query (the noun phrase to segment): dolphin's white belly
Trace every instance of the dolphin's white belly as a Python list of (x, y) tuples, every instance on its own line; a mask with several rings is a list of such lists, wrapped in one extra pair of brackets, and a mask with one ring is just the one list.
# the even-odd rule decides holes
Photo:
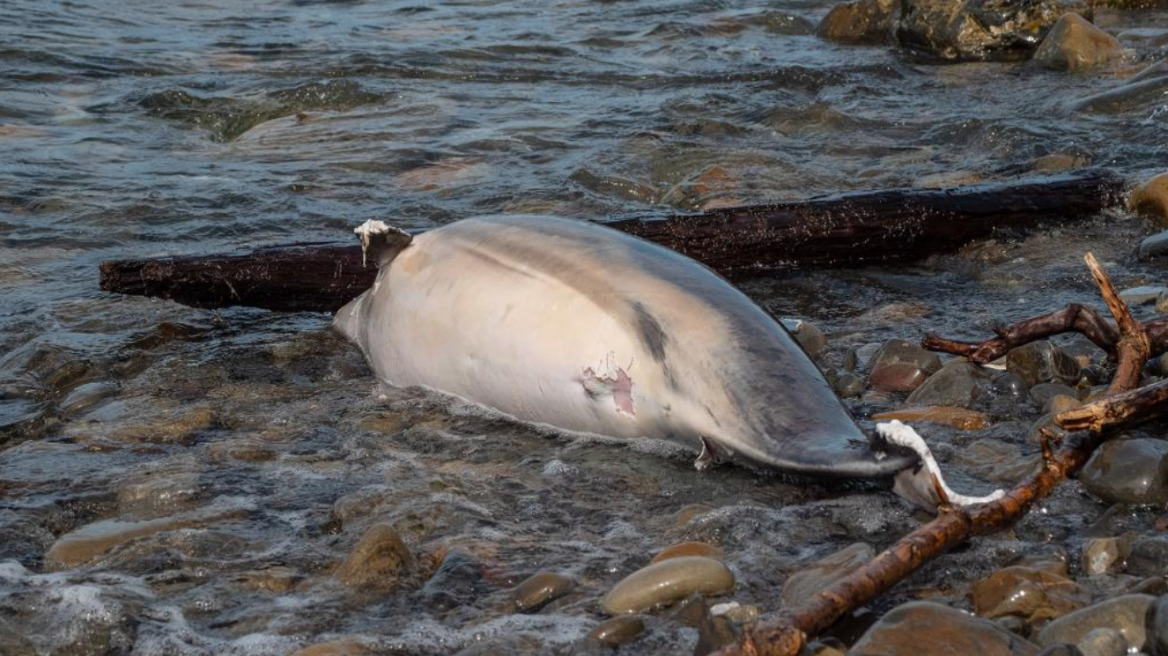
[(669, 430), (652, 378), (641, 379), (639, 369), (648, 369), (652, 360), (625, 325), (584, 294), (560, 281), (515, 264), (484, 259), (480, 252), (439, 242), (444, 235), (435, 232), (418, 236), (410, 248), (397, 257), (364, 302), (369, 304), (365, 347), (377, 376), (395, 385), (423, 385), (472, 400), (524, 420), (623, 437), (667, 438)]

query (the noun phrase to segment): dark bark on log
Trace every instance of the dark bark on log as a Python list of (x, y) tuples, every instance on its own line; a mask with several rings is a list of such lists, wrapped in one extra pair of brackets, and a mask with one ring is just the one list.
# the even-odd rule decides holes
[(360, 246), (340, 246), (333, 244), (304, 244), (295, 246), (261, 249), (248, 254), (108, 261), (101, 264), (101, 289), (105, 291), (167, 299), (197, 308), (218, 308), (230, 306), (250, 306), (279, 311), (334, 312), (373, 284), (377, 269), (373, 262), (364, 265)]
[(974, 240), (989, 237), (998, 232), (1023, 231), (1044, 223), (1064, 222), (1087, 218), (1114, 204), (1124, 183), (1107, 171), (1089, 171), (1076, 174), (1021, 182), (983, 184), (950, 189), (903, 189), (815, 198), (805, 201), (763, 206), (731, 207), (688, 216), (677, 216), (661, 220), (622, 219), (607, 225), (672, 248), (698, 260), (725, 275), (810, 267), (848, 267), (919, 260), (930, 255), (953, 251)]
[[(920, 567), (972, 537), (1001, 531), (1021, 519), (1035, 502), (1047, 496), (1058, 485), (1081, 469), (1102, 441), (1101, 429), (1159, 409), (1158, 403), (1168, 397), (1168, 385), (1162, 390), (1127, 392), (1138, 383), (1138, 370), (1149, 355), (1149, 341), (1144, 326), (1134, 319), (1091, 253), (1085, 259), (1119, 328), (1114, 348), (1120, 365), (1108, 391), (1110, 397), (1055, 417), (1062, 426), (1081, 425), (1091, 428), (1091, 432), (1070, 434), (1055, 453), (1048, 440), (1043, 443), (1044, 467), (1034, 475), (1008, 492), (1002, 499), (971, 508), (944, 508), (935, 519), (908, 534), (868, 563), (827, 588), (799, 607), (788, 611), (775, 622), (747, 627), (738, 643), (722, 650), (719, 656), (796, 656), (808, 639), (823, 632), (843, 616), (892, 588)], [(1030, 320), (1038, 327), (1055, 315), (1068, 314), (1058, 320), (1073, 324), (1074, 318), (1066, 311)]]
[[(1124, 182), (1108, 171), (1087, 171), (1014, 183), (993, 183), (950, 189), (906, 189), (839, 195), (781, 204), (725, 208), (699, 214), (616, 220), (606, 225), (680, 251), (727, 276), (810, 267), (845, 267), (913, 261), (934, 254), (953, 251), (973, 240), (1020, 233), (1043, 224), (1062, 223), (1087, 218), (1116, 203)], [(101, 268), (101, 287), (104, 291), (159, 297), (202, 308), (246, 305), (282, 311), (334, 311), (372, 284), (376, 267), (362, 267), (358, 245), (296, 245), (231, 256), (200, 256), (105, 262)]]

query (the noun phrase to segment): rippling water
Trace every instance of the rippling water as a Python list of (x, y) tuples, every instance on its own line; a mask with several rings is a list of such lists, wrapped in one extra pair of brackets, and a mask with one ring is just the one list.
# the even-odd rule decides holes
[[(952, 183), (1026, 173), (1044, 155), (1060, 153), (1137, 178), (1165, 166), (1165, 105), (1156, 97), (1105, 114), (1074, 111), (1072, 101), (1114, 86), (1158, 56), (1168, 39), (1164, 14), (1102, 12), (1098, 20), (1130, 48), (1123, 63), (1101, 74), (1057, 75), (1022, 64), (933, 65), (888, 48), (833, 46), (810, 34), (829, 6), (816, 0), (567, 2), (61, 1), (6, 0), (0, 4), (0, 539), (0, 649), (58, 654), (282, 654), (318, 641), (355, 636), (377, 653), (444, 654), (483, 640), (500, 654), (561, 651), (598, 622), (597, 598), (661, 547), (682, 539), (720, 543), (740, 582), (732, 599), (773, 610), (785, 577), (800, 565), (858, 540), (880, 547), (917, 522), (904, 505), (875, 488), (790, 481), (731, 467), (699, 475), (684, 456), (651, 446), (553, 436), (423, 392), (378, 387), (357, 351), (327, 331), (328, 317), (235, 310), (211, 312), (97, 291), (97, 265), (102, 259), (227, 251), (252, 245), (351, 237), (350, 227), (372, 217), (419, 229), (482, 213), (524, 211), (592, 218), (656, 208), (690, 209), (795, 198), (841, 190)], [(937, 329), (971, 337), (993, 322), (1094, 297), (1079, 256), (1094, 248), (1125, 284), (1156, 280), (1160, 272), (1135, 263), (1129, 252), (1150, 226), (1118, 211), (1081, 228), (1045, 232), (1020, 243), (990, 243), (910, 268), (793, 275), (748, 281), (744, 289), (775, 314), (811, 319), (833, 338), (823, 366), (839, 366), (844, 349)], [(1071, 484), (1015, 531), (945, 559), (893, 595), (942, 594), (1040, 543), (1077, 548), (1076, 526), (1103, 510)], [(392, 524), (424, 563), (445, 563), (432, 578), (383, 595), (354, 594), (328, 574), (375, 521)], [(988, 488), (987, 475), (957, 458), (960, 449), (985, 436), (1033, 452), (1020, 436), (1039, 412), (993, 406), (996, 426), (981, 434), (929, 429), (939, 455), (964, 486)], [(172, 518), (175, 526), (72, 562), (46, 556), (58, 536), (101, 521), (136, 522)], [(507, 591), (527, 573), (560, 571), (579, 581), (576, 591), (537, 614), (513, 614)], [(624, 653), (661, 654), (692, 650), (698, 633), (663, 612)], [(870, 398), (852, 405), (860, 417), (898, 400)]]

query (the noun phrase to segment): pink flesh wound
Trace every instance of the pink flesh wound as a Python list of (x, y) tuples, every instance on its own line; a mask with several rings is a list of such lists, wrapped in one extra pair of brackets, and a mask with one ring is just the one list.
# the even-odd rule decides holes
[(609, 376), (599, 377), (592, 368), (588, 368), (584, 370), (583, 386), (588, 393), (594, 396), (600, 396), (605, 393), (611, 393), (617, 412), (631, 415), (635, 415), (632, 393), (633, 382), (623, 368), (617, 368), (615, 379)]

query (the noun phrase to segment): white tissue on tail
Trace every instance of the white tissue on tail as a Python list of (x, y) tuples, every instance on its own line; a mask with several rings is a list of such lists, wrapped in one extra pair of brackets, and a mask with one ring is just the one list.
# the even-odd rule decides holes
[(896, 475), (893, 491), (903, 498), (929, 511), (935, 511), (941, 500), (937, 498), (933, 480), (934, 475), (951, 504), (957, 506), (971, 506), (991, 502), (1003, 497), (1005, 492), (999, 489), (988, 495), (980, 497), (966, 496), (953, 491), (944, 480), (939, 467), (928, 446), (913, 428), (897, 420), (876, 425), (877, 433), (889, 444), (908, 448), (917, 453), (921, 461), (921, 466), (902, 471)]

